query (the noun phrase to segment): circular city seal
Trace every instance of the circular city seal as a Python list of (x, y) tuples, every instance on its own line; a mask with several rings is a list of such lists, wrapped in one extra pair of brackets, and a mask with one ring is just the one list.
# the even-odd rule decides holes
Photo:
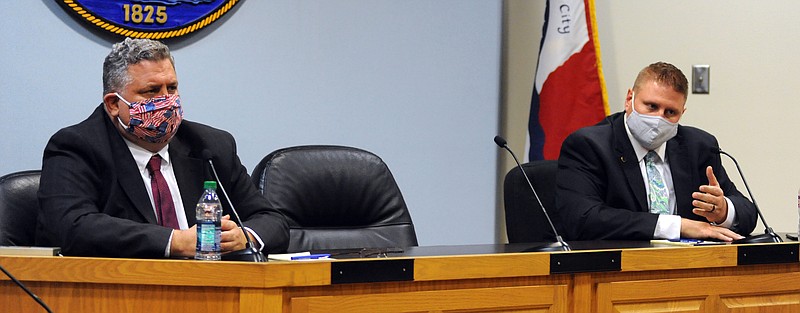
[(240, 0), (57, 0), (69, 14), (76, 14), (85, 21), (102, 29), (125, 37), (140, 38), (161, 39), (182, 36), (200, 29), (214, 22), (231, 9)]

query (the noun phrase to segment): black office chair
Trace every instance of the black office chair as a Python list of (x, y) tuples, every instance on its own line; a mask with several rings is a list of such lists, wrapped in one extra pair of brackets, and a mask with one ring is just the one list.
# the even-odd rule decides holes
[(35, 242), (35, 232), (39, 205), (37, 195), (39, 185), (41, 170), (27, 170), (8, 174), (0, 177), (0, 246), (33, 246)]
[[(518, 167), (515, 167), (507, 173), (504, 182), (504, 200), (507, 236), (510, 243), (539, 242), (556, 242), (555, 236), (539, 204), (536, 200), (527, 182)], [(553, 160), (540, 160), (530, 162), (522, 165), (551, 219), (559, 233), (563, 235), (563, 226), (559, 221), (555, 206), (555, 197), (557, 161)]]
[(388, 168), (379, 157), (367, 151), (351, 147), (310, 145), (284, 148), (268, 154), (254, 169), (252, 179), (271, 207), (278, 209), (286, 216), (290, 229), (289, 252), (331, 249), (409, 247), (418, 244), (413, 224), (405, 202), (393, 176)]

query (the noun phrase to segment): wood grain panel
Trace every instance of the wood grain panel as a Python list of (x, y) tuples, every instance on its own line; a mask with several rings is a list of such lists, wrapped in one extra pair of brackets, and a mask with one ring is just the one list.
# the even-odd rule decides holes
[[(330, 284), (331, 264), (338, 262), (372, 262), (366, 259), (293, 262), (242, 263), (236, 262), (200, 262), (192, 260), (148, 260), (60, 257), (0, 256), (0, 263), (26, 284), (57, 312), (233, 312), (515, 312), (800, 312), (800, 263), (737, 265), (735, 246), (713, 246), (640, 249), (622, 249), (622, 271), (549, 274), (550, 253), (512, 253), (415, 257), (415, 281), (343, 284)], [(42, 312), (37, 304), (4, 276), (0, 275), (0, 312)]]
[(705, 307), (704, 306), (705, 301), (701, 299), (694, 299), (690, 300), (683, 300), (665, 301), (644, 303), (622, 304), (614, 306), (614, 313), (633, 313), (646, 312), (650, 313), (669, 312), (675, 313), (676, 312), (684, 313), (697, 312), (704, 312)]
[[(30, 282), (25, 284), (32, 290), (55, 312), (70, 312), (93, 313), (119, 312), (144, 313), (207, 312), (226, 313), (239, 313), (239, 294), (236, 288), (158, 286), (146, 285), (79, 284), (73, 283), (46, 283)], [(0, 312), (45, 312), (37, 303), (10, 281), (0, 281)]]
[[(227, 286), (260, 287), (264, 286), (265, 268), (256, 263), (228, 262), (211, 262), (175, 260), (125, 259), (67, 257), (25, 257), (5, 256), (0, 258), (3, 266), (21, 280), (42, 281), (77, 282), (95, 282), (99, 283), (110, 282), (117, 284), (205, 286), (211, 281), (216, 282), (216, 286)], [(236, 273), (237, 279), (230, 279), (231, 273)], [(192, 275), (195, 273), (204, 273), (204, 275)], [(4, 275), (1, 279), (7, 279)]]
[[(750, 312), (751, 308), (770, 306), (774, 308), (784, 308), (800, 313), (800, 308), (795, 301), (796, 294), (800, 293), (800, 272), (777, 274), (757, 274), (751, 275), (706, 277), (675, 279), (662, 279), (635, 281), (624, 281), (598, 284), (597, 289), (598, 312), (621, 312), (632, 307), (642, 308), (646, 307), (653, 312), (683, 312), (696, 304), (705, 303), (697, 306), (698, 312)], [(729, 307), (724, 310), (719, 306)], [(775, 296), (782, 294), (786, 296)]]
[(284, 262), (275, 261), (271, 261), (266, 264), (260, 264), (264, 270), (263, 274), (259, 278), (264, 280), (264, 287), (310, 286), (329, 285), (331, 282), (331, 261), (318, 261), (298, 262), (282, 261)]
[(251, 312), (281, 312), (284, 305), (283, 296), (283, 289), (241, 289), (239, 295), (240, 313)]
[(794, 292), (792, 293), (768, 295), (769, 294), (753, 295), (738, 295), (726, 296), (721, 299), (721, 303), (720, 312), (741, 313), (761, 313), (765, 312), (778, 313), (793, 313), (800, 312), (800, 293)]
[(651, 249), (631, 249), (622, 251), (622, 271), (637, 271), (656, 270), (702, 268), (724, 267), (737, 265), (737, 251), (736, 246), (726, 245), (721, 246), (704, 246), (674, 247)]
[(564, 285), (555, 286), (534, 286), (433, 291), (337, 296), (299, 297), (291, 299), (291, 313), (318, 313), (341, 312), (359, 313), (386, 312), (535, 312), (567, 312), (567, 306), (564, 300), (568, 295), (568, 286)]
[[(81, 282), (154, 285), (199, 286), (207, 286), (209, 281), (215, 282), (215, 286), (238, 287), (309, 286), (330, 284), (330, 261), (310, 262), (279, 262), (259, 263), (235, 262), (208, 262), (189, 260), (158, 260), (62, 257), (26, 257), (2, 256), (2, 265), (20, 280), (37, 281)], [(8, 278), (0, 275), (0, 281)], [(205, 275), (192, 275), (201, 272)]]
[(543, 253), (510, 253), (506, 254), (465, 256), (425, 257), (415, 258), (414, 269), (414, 275), (415, 281), (421, 281), (451, 279), (467, 279), (501, 277), (540, 276), (549, 275), (550, 259), (549, 254)]
[(572, 292), (570, 296), (571, 300), (572, 310), (571, 312), (592, 312), (596, 305), (596, 286), (593, 274), (583, 273), (585, 274), (575, 274), (573, 280)]

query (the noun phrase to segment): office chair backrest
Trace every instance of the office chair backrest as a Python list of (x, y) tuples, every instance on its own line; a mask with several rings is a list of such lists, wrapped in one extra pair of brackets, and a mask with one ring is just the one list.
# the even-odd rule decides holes
[[(510, 243), (533, 242), (555, 242), (555, 236), (541, 208), (535, 198), (527, 182), (517, 166), (507, 173), (504, 182), (504, 200), (507, 236)], [(555, 206), (555, 192), (557, 165), (557, 160), (540, 160), (530, 162), (522, 165), (545, 208), (560, 234), (564, 235)]]
[(401, 193), (389, 169), (379, 157), (367, 151), (351, 147), (335, 146), (298, 146), (276, 150), (265, 157), (254, 169), (252, 179), (271, 207), (278, 209), (286, 216), (290, 229), (289, 252), (326, 249), (406, 247), (417, 245), (417, 239), (411, 218)]
[(27, 170), (8, 174), (0, 177), (0, 246), (34, 246), (36, 224), (39, 206), (37, 195), (41, 170)]

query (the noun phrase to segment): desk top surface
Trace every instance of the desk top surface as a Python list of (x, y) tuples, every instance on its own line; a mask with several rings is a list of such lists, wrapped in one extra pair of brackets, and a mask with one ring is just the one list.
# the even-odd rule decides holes
[[(509, 253), (548, 252), (563, 252), (549, 249), (554, 243), (534, 242), (532, 243), (490, 244), (460, 245), (422, 246), (398, 248), (378, 249), (353, 249), (319, 250), (310, 251), (314, 253), (329, 253), (337, 259), (347, 259), (362, 258), (359, 252), (369, 250), (371, 258), (377, 254), (387, 257), (406, 257), (439, 256), (478, 255), (487, 255)], [(572, 250), (570, 253), (575, 253), (604, 250), (615, 250), (675, 247), (677, 245), (659, 243), (648, 241), (597, 240), (592, 241), (572, 241), (568, 242)], [(788, 239), (782, 233), (781, 236), (785, 243), (797, 243), (797, 241)], [(734, 247), (743, 245), (720, 244), (719, 246), (729, 246)]]
[[(306, 262), (288, 261), (273, 261), (265, 263), (230, 262), (207, 262), (191, 260), (162, 260), (32, 256), (0, 256), (0, 264), (21, 280), (36, 281), (192, 286), (204, 286), (210, 281), (221, 287), (273, 287), (314, 286), (336, 284), (338, 274), (345, 268), (352, 272), (371, 273), (365, 278), (370, 279), (379, 276), (374, 271), (401, 271), (409, 273), (401, 278), (414, 281), (503, 277), (524, 277), (591, 272), (634, 272), (712, 268), (733, 268), (743, 265), (770, 264), (789, 264), (794, 267), (800, 266), (800, 246), (796, 240), (782, 243), (737, 245), (689, 246), (660, 245), (645, 241), (587, 241), (583, 242), (570, 242), (573, 252), (534, 252), (544, 243), (409, 247), (398, 253), (387, 253), (385, 258), (358, 258), (358, 250), (349, 250), (350, 256), (342, 255), (334, 260), (318, 260)], [(360, 282), (358, 277), (342, 277), (346, 282)], [(202, 278), (195, 274), (199, 272), (205, 273)], [(348, 252), (336, 250), (331, 253)], [(0, 280), (8, 280), (3, 275)]]

